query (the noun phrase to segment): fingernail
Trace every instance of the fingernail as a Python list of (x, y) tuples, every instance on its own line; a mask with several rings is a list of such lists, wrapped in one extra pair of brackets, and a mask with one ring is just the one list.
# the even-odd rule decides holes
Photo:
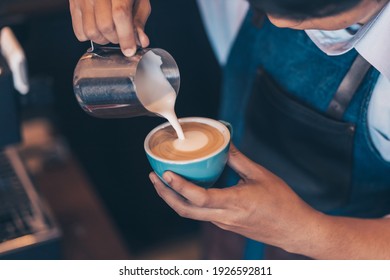
[(164, 173), (163, 176), (164, 180), (169, 184), (172, 182), (172, 178), (170, 174), (168, 173)]
[(150, 181), (151, 181), (154, 186), (155, 183), (154, 178), (152, 174), (149, 174)]
[(133, 49), (125, 49), (123, 52), (125, 56), (130, 57), (134, 55), (135, 54), (135, 50)]

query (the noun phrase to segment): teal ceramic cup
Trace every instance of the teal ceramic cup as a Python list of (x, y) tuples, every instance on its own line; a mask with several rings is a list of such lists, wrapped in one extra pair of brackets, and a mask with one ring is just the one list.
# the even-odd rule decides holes
[(224, 144), (214, 152), (206, 156), (191, 160), (170, 160), (164, 159), (153, 154), (152, 153), (149, 147), (149, 141), (152, 135), (158, 131), (170, 125), (168, 122), (160, 125), (153, 129), (146, 137), (144, 143), (144, 148), (150, 164), (157, 175), (161, 178), (165, 171), (171, 171), (181, 176), (197, 185), (207, 188), (211, 187), (217, 180), (223, 171), (227, 161), (231, 137), (231, 127), (228, 123), (207, 118), (195, 117), (185, 118), (179, 119), (179, 123), (190, 122), (198, 122), (207, 124), (219, 130), (224, 135)]

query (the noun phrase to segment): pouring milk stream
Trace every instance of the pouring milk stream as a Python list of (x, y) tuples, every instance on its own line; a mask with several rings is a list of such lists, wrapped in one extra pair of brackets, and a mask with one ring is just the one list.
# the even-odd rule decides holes
[(146, 109), (163, 117), (166, 118), (175, 130), (178, 137), (174, 144), (175, 148), (184, 151), (190, 151), (199, 149), (207, 144), (207, 137), (201, 132), (191, 131), (184, 133), (176, 116), (174, 108), (176, 99), (176, 95), (175, 91), (164, 75), (161, 69), (162, 60), (160, 56), (150, 51), (145, 54), (138, 67), (135, 79), (137, 87), (138, 98)]

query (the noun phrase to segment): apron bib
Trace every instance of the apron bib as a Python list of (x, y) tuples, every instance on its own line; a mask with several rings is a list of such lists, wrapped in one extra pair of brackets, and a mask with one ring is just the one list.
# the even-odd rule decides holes
[(263, 68), (259, 68), (246, 115), (247, 123), (242, 143), (242, 152), (251, 155), (251, 159), (268, 169), (283, 179), (300, 197), (317, 210), (324, 212), (347, 205), (351, 185), (353, 154), (353, 147), (356, 127), (354, 123), (341, 121), (343, 116), (355, 93), (357, 88), (361, 83), (370, 66), (362, 57), (358, 56), (341, 83), (328, 108), (327, 113), (323, 114), (304, 105), (291, 95), (286, 92), (267, 74)]

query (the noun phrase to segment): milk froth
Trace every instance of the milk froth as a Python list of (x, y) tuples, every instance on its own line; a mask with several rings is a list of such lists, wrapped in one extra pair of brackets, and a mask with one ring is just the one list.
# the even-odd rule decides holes
[(189, 132), (184, 132), (185, 139), (181, 140), (182, 139), (178, 139), (174, 140), (173, 145), (174, 148), (181, 151), (193, 151), (198, 150), (203, 147), (206, 146), (209, 140), (206, 134), (200, 131), (187, 131)]

